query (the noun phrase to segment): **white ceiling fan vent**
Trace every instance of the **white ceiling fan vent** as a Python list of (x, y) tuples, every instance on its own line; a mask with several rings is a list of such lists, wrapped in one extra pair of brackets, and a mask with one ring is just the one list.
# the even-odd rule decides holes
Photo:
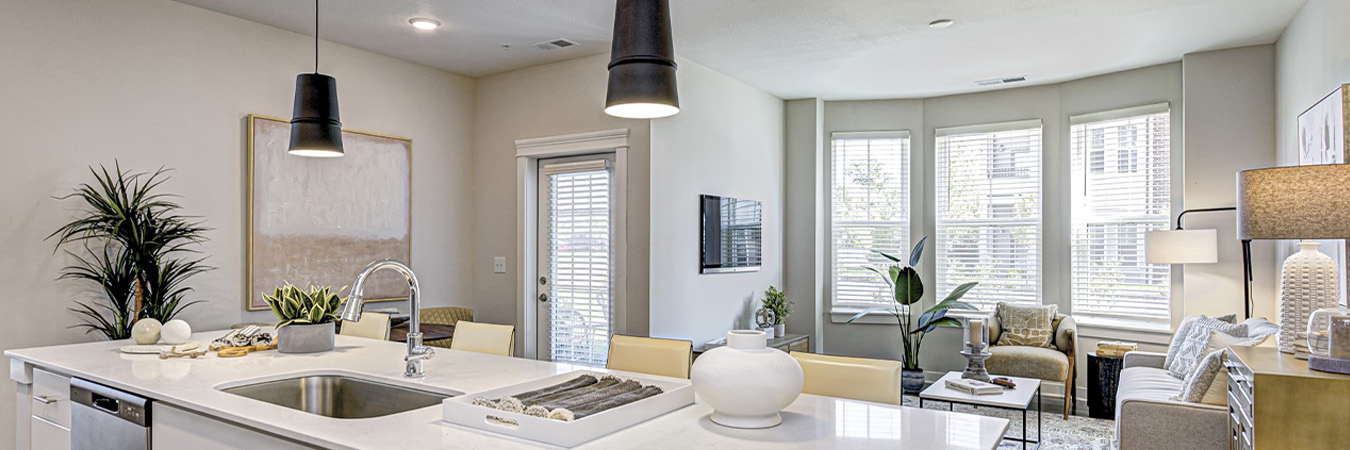
[(534, 44), (535, 47), (541, 50), (552, 50), (566, 48), (579, 45), (578, 43), (564, 38), (555, 39)]
[(976, 82), (977, 86), (981, 86), (983, 87), (1022, 82), (1026, 81), (1026, 76), (1016, 76), (1018, 77), (999, 78), (995, 79), (981, 80)]

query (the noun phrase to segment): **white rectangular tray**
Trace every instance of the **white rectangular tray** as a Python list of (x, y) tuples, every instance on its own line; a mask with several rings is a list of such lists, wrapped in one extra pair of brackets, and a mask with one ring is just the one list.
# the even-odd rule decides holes
[(443, 401), (443, 419), (449, 422), (469, 427), (565, 447), (572, 447), (632, 426), (690, 405), (694, 402), (694, 392), (689, 381), (658, 377), (631, 376), (627, 374), (614, 374), (620, 378), (636, 380), (646, 385), (656, 385), (663, 389), (664, 393), (569, 422), (498, 410), (471, 404), (475, 398), (497, 399), (565, 382), (582, 375), (591, 375), (598, 378), (608, 374), (583, 370), (570, 372), (511, 386), (449, 398)]

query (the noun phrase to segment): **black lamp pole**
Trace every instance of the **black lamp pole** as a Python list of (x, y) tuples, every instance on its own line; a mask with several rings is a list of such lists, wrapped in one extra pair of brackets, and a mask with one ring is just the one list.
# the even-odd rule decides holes
[[(1251, 239), (1242, 239), (1241, 241), (1243, 260), (1244, 298), (1244, 319), (1250, 318), (1252, 311), (1252, 294), (1253, 272), (1251, 253)], [(1178, 215), (1176, 221), (1176, 230), (1183, 230), (1183, 217), (1188, 213), (1196, 213), (1230, 211), (1236, 211), (1236, 207), (1216, 207), (1214, 208), (1198, 208), (1185, 210)]]

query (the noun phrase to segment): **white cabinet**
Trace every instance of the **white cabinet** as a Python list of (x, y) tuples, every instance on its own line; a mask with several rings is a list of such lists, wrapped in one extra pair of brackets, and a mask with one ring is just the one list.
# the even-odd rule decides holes
[(70, 381), (67, 377), (43, 370), (34, 368), (32, 372), (31, 399), (29, 398), (31, 414), (30, 418), (29, 443), (31, 450), (69, 450), (71, 446), (70, 425), (71, 421), (69, 389)]
[(163, 403), (155, 403), (153, 407), (151, 428), (153, 447), (160, 449), (226, 450), (306, 450), (317, 448), (303, 445), (286, 439), (205, 416)]

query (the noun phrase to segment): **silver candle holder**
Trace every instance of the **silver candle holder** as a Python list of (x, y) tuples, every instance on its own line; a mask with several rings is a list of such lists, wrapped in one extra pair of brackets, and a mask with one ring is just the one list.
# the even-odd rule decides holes
[(985, 361), (991, 357), (993, 354), (985, 350), (988, 345), (981, 343), (965, 343), (965, 349), (959, 353), (968, 359), (968, 365), (962, 373), (962, 379), (972, 379), (985, 382), (990, 382), (991, 378), (985, 366)]

